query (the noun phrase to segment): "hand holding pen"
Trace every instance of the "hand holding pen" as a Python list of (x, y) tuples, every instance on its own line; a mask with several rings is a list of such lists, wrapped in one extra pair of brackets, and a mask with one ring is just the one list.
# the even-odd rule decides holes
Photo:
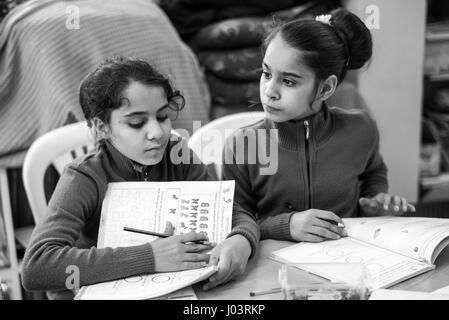
[(155, 233), (150, 231), (135, 229), (127, 227), (125, 231), (136, 232), (143, 234), (160, 235), (162, 239), (158, 239), (150, 243), (151, 245), (154, 258), (154, 264), (155, 272), (167, 272), (201, 268), (207, 266), (210, 256), (209, 254), (201, 253), (203, 251), (212, 249), (216, 244), (208, 241), (208, 237), (205, 233), (191, 232), (184, 234), (176, 235), (172, 235), (174, 229), (171, 223), (167, 222), (166, 230), (161, 234)]
[(342, 221), (341, 218), (332, 212), (318, 209), (310, 209), (302, 212), (295, 212), (290, 219), (290, 232), (292, 236), (296, 241), (319, 242), (326, 240), (335, 240), (347, 236), (347, 234)]

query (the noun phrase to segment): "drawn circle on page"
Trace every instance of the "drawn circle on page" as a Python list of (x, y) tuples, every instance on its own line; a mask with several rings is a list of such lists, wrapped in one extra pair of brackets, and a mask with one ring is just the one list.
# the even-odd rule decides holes
[(170, 280), (170, 276), (166, 275), (157, 275), (152, 278), (152, 281), (156, 283), (161, 283), (166, 282)]
[(143, 280), (143, 277), (141, 276), (134, 276), (136, 277), (125, 278), (124, 281), (130, 283), (135, 283), (139, 282)]

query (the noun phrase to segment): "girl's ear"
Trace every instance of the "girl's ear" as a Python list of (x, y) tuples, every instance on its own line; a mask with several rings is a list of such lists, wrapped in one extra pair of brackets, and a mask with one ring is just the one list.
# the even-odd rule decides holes
[(331, 97), (332, 95), (335, 91), (337, 87), (338, 83), (338, 78), (334, 75), (330, 75), (327, 79), (322, 82), (322, 85), (319, 98), (320, 99), (324, 101)]
[(96, 135), (97, 139), (101, 140), (106, 139), (108, 139), (110, 135), (110, 130), (109, 126), (100, 119), (98, 117), (94, 117), (92, 121), (93, 125)]

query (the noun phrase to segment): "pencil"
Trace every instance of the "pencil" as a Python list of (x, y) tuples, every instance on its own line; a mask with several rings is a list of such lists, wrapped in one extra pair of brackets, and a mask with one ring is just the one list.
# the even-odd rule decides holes
[[(165, 238), (172, 236), (164, 233), (159, 233), (157, 232), (144, 230), (132, 228), (130, 227), (124, 227), (123, 230), (125, 231), (143, 234), (155, 236), (163, 238)], [(202, 244), (206, 245), (210, 244), (210, 242), (202, 240), (198, 240), (196, 241), (191, 241), (194, 243), (198, 244)], [(189, 243), (191, 242), (187, 242), (185, 243)]]
[(123, 230), (125, 231), (137, 233), (149, 235), (155, 236), (163, 238), (166, 238), (170, 236), (171, 235), (167, 235), (167, 234), (150, 231), (138, 229), (128, 227), (124, 227)]
[(262, 291), (253, 291), (249, 292), (249, 295), (252, 296), (256, 296), (268, 294), (278, 293), (282, 291), (282, 289), (280, 288), (275, 288), (271, 289)]

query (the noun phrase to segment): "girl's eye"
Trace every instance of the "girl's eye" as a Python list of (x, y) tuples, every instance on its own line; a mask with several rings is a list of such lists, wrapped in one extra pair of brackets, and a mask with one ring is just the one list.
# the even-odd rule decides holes
[(168, 115), (160, 115), (162, 116), (157, 116), (157, 120), (160, 122), (162, 122), (168, 119)]
[(144, 122), (138, 122), (134, 123), (135, 122), (127, 124), (132, 128), (137, 129), (138, 129), (142, 128), (144, 124)]
[(295, 84), (296, 86), (296, 82), (292, 81), (288, 79), (284, 79), (283, 81), (285, 84), (286, 85), (290, 87), (294, 86)]
[(271, 78), (271, 77), (270, 73), (264, 70), (262, 72), (263, 77), (267, 79)]

